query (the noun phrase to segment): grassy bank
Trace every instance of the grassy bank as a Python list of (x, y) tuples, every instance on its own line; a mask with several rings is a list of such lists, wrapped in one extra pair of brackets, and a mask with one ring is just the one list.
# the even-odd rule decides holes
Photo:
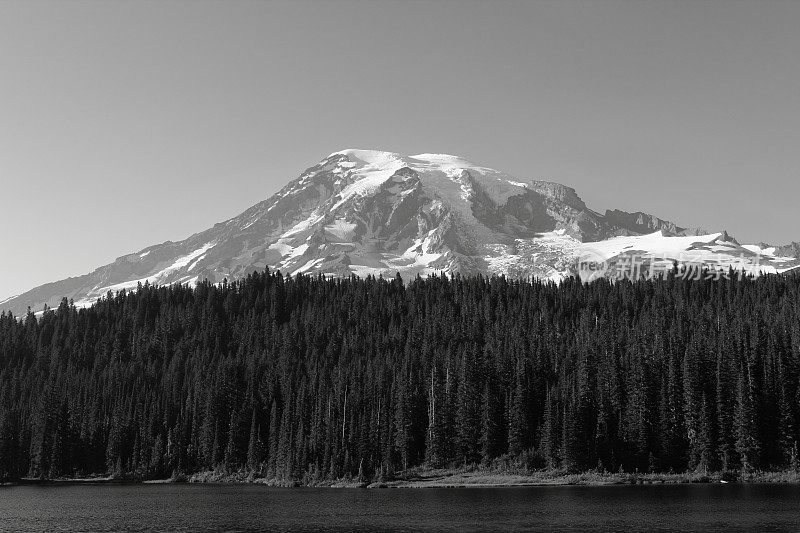
[(474, 465), (456, 468), (434, 468), (419, 467), (400, 472), (390, 479), (375, 481), (355, 478), (319, 479), (309, 476), (298, 479), (266, 477), (248, 469), (235, 471), (219, 470), (204, 471), (190, 475), (178, 475), (165, 479), (145, 479), (140, 476), (97, 476), (78, 478), (60, 478), (54, 479), (24, 478), (15, 482), (3, 482), (2, 485), (26, 484), (134, 483), (227, 483), (258, 484), (276, 487), (384, 488), (436, 488), (481, 487), (547, 486), (584, 485), (584, 486), (673, 484), (688, 483), (800, 483), (800, 471), (702, 472), (668, 473), (616, 473), (593, 471), (578, 473), (569, 473), (558, 470), (532, 470), (484, 467)]
[(359, 487), (370, 488), (498, 487), (529, 486), (598, 485), (706, 483), (800, 483), (800, 471), (767, 472), (755, 471), (747, 473), (737, 472), (636, 473), (615, 473), (592, 471), (581, 473), (568, 473), (557, 470), (511, 471), (471, 466), (459, 468), (445, 468), (435, 469), (419, 467), (402, 472), (390, 480), (370, 481), (356, 479), (318, 480), (313, 479), (289, 480), (257, 476), (252, 472), (243, 470), (236, 472), (211, 471), (194, 474), (188, 478), (188, 482), (233, 483), (252, 483), (284, 487), (305, 486), (351, 488)]

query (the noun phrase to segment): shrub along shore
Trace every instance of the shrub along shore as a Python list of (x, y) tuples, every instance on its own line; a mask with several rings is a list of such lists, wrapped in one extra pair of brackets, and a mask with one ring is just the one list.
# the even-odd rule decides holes
[(335, 479), (316, 479), (309, 476), (299, 479), (285, 479), (265, 476), (261, 473), (246, 468), (235, 471), (228, 471), (223, 469), (203, 471), (190, 475), (176, 474), (166, 479), (146, 479), (135, 476), (100, 476), (80, 478), (65, 478), (51, 479), (23, 478), (17, 484), (58, 484), (143, 483), (147, 484), (182, 483), (255, 484), (273, 487), (385, 488), (475, 488), (579, 485), (588, 486), (718, 483), (800, 483), (800, 471), (793, 470), (775, 471), (745, 471), (707, 472), (701, 471), (678, 473), (637, 473), (590, 471), (578, 473), (569, 473), (559, 470), (524, 470), (504, 469), (475, 465), (454, 468), (433, 468), (417, 467), (398, 474), (390, 479), (372, 480), (355, 477)]
[(183, 480), (195, 483), (251, 483), (282, 487), (295, 487), (299, 486), (349, 488), (436, 488), (481, 487), (547, 486), (586, 485), (602, 486), (613, 485), (703, 483), (800, 483), (800, 472), (791, 470), (776, 472), (757, 471), (745, 472), (709, 472), (661, 473), (616, 473), (593, 471), (578, 473), (568, 473), (559, 470), (511, 471), (473, 465), (459, 468), (430, 468), (418, 467), (402, 473), (391, 479), (374, 481), (355, 478), (345, 478), (334, 480), (319, 480), (308, 478), (297, 480), (290, 480), (262, 477), (252, 471), (242, 470), (236, 472), (208, 471), (195, 474)]

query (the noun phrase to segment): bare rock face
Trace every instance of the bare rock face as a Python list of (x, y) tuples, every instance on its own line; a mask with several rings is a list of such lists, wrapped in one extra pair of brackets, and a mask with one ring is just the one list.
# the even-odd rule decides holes
[(401, 275), (406, 279), (440, 273), (491, 274), (559, 280), (576, 273), (576, 262), (587, 249), (611, 261), (633, 253), (660, 254), (666, 262), (686, 253), (709, 263), (745, 255), (765, 271), (785, 271), (797, 266), (800, 248), (797, 242), (783, 247), (742, 246), (726, 233), (710, 234), (702, 230), (685, 228), (651, 215), (611, 210), (602, 215), (588, 208), (572, 188), (553, 182), (514, 178), (498, 170), (477, 165), (455, 156), (439, 154), (402, 155), (372, 150), (346, 150), (331, 154), (286, 185), (278, 193), (237, 216), (179, 242), (165, 242), (125, 256), (86, 275), (47, 284), (0, 303), (0, 308), (18, 314), (56, 305), (65, 297), (84, 307), (111, 292), (136, 289), (141, 284), (193, 284), (206, 279), (212, 282), (237, 279), (266, 268), (293, 275), (300, 273), (331, 276)]
[[(777, 246), (776, 249), (775, 254), (779, 256), (800, 257), (800, 242), (793, 242), (787, 245)], [(763, 247), (765, 248), (769, 245), (765, 245)]]
[(631, 213), (619, 210), (607, 210), (605, 214), (606, 221), (611, 225), (632, 234), (636, 234), (651, 233), (656, 231), (660, 231), (669, 236), (677, 236), (700, 235), (708, 234), (709, 232), (700, 228), (683, 228), (670, 221), (664, 220), (649, 214), (640, 212)]

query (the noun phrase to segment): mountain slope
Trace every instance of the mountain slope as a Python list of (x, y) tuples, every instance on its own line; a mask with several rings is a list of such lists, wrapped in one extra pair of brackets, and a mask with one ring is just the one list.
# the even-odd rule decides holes
[(726, 234), (685, 228), (650, 215), (613, 210), (602, 215), (588, 208), (572, 188), (546, 181), (517, 179), (497, 170), (480, 166), (455, 156), (440, 154), (403, 155), (373, 150), (345, 150), (329, 155), (271, 197), (233, 218), (179, 242), (165, 242), (125, 256), (86, 275), (43, 285), (0, 304), (17, 314), (46, 305), (56, 306), (62, 297), (73, 299), (78, 306), (87, 306), (110, 291), (135, 289), (139, 283), (164, 284), (235, 279), (268, 267), (290, 274), (303, 273), (339, 276), (401, 273), (406, 278), (437, 273), (491, 274), (559, 280), (574, 273), (582, 256), (612, 264), (632, 255), (647, 255), (653, 264), (671, 265), (674, 260), (697, 261), (725, 268), (775, 272), (788, 270), (800, 264), (798, 246), (775, 247), (742, 245)]

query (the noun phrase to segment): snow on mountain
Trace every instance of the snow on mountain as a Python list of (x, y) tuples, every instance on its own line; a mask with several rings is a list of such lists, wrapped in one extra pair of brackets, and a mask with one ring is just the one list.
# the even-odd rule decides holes
[[(134, 279), (100, 287), (95, 286), (82, 298), (74, 301), (78, 307), (90, 305), (110, 291), (113, 292), (136, 289), (138, 285), (148, 283), (152, 285), (175, 283), (194, 285), (197, 280), (197, 276), (193, 277), (189, 275), (183, 276), (176, 280), (170, 277), (174, 272), (191, 272), (209, 249), (213, 247), (215, 243), (208, 243), (193, 251), (176, 259), (173, 263), (143, 278)], [(139, 254), (140, 258), (146, 257), (150, 252)]]
[(631, 251), (639, 251), (649, 254), (662, 254), (672, 257), (677, 256), (681, 253), (703, 255), (711, 252), (711, 243), (715, 243), (722, 233), (686, 237), (682, 236), (666, 237), (660, 230), (651, 234), (634, 236), (623, 236), (611, 238), (601, 242), (589, 242), (584, 244), (585, 248), (597, 251), (607, 259)]
[(582, 243), (580, 250), (582, 261), (600, 261), (605, 263), (604, 267), (609, 270), (608, 275), (633, 277), (636, 270), (644, 275), (655, 275), (671, 270), (675, 263), (685, 266), (701, 266), (712, 272), (727, 272), (731, 269), (739, 273), (753, 275), (782, 273), (797, 267), (800, 263), (796, 257), (781, 257), (775, 255), (775, 247), (763, 248), (756, 245), (741, 245), (724, 233), (687, 236), (667, 236), (660, 230), (650, 234), (613, 237), (603, 241)]
[(647, 257), (651, 264), (696, 261), (719, 268), (732, 267), (748, 271), (781, 272), (800, 266), (800, 245), (773, 247), (763, 244), (741, 245), (729, 235), (685, 228), (647, 214), (611, 210), (602, 215), (588, 208), (573, 189), (551, 181), (523, 179), (446, 154), (422, 154), (407, 156), (383, 151), (349, 149), (330, 154), (272, 196), (235, 217), (177, 243), (167, 242), (121, 257), (89, 274), (44, 285), (0, 304), (18, 314), (47, 305), (55, 307), (64, 296), (85, 307), (110, 292), (135, 289), (140, 284), (193, 284), (205, 278), (212, 282), (236, 279), (265, 268), (278, 269), (287, 274), (307, 273), (330, 276), (403, 275), (405, 279), (439, 273), (498, 274), (514, 277), (534, 277), (558, 281), (575, 273), (581, 257), (588, 255), (609, 264), (634, 255)]
[(9, 302), (17, 297), (18, 296), (12, 296), (0, 301), (0, 305), (2, 305), (8, 302)]

